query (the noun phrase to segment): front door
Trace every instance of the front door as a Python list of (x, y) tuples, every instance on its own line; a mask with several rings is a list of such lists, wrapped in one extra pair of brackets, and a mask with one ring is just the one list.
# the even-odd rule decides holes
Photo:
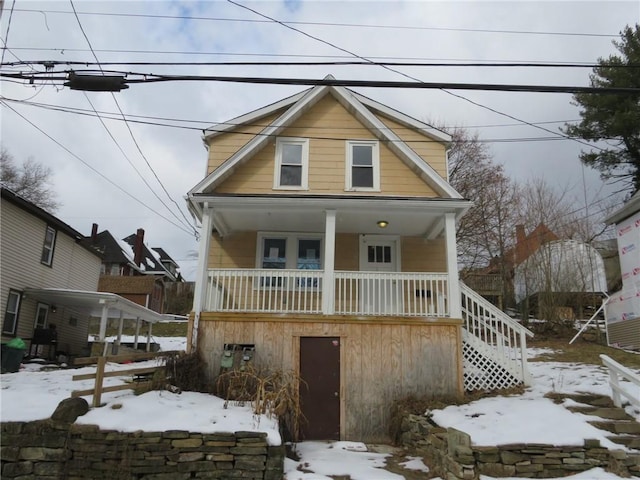
[(340, 337), (300, 337), (300, 376), (304, 381), (300, 386), (300, 396), (302, 412), (307, 421), (302, 420), (301, 434), (302, 440), (340, 440)]
[[(402, 298), (402, 282), (383, 276), (373, 274), (369, 277), (362, 279), (360, 283), (360, 307), (362, 312), (366, 314), (401, 314)], [(398, 239), (389, 237), (372, 235), (362, 235), (360, 243), (360, 270), (366, 272), (383, 272), (387, 273), (398, 272)]]

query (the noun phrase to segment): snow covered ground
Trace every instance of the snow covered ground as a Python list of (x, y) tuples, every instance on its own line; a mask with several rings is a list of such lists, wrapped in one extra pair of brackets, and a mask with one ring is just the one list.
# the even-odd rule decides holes
[[(458, 428), (470, 434), (474, 444), (483, 445), (530, 442), (560, 444), (582, 444), (583, 438), (597, 438), (606, 446), (621, 448), (605, 438), (605, 433), (586, 423), (592, 417), (572, 412), (544, 397), (547, 392), (586, 392), (611, 395), (604, 367), (582, 364), (531, 361), (530, 366), (535, 384), (522, 395), (486, 398), (467, 404), (432, 411), (433, 419), (442, 426)], [(213, 396), (191, 392), (176, 394), (165, 391), (155, 391), (136, 396), (129, 390), (103, 394), (104, 407), (91, 409), (89, 413), (78, 419), (78, 423), (95, 424), (107, 429), (160, 431), (176, 429), (204, 432), (250, 430), (266, 431), (271, 444), (280, 444), (276, 420), (253, 415), (249, 407), (230, 406), (224, 410), (222, 400)], [(71, 376), (94, 371), (92, 367), (43, 371), (40, 364), (27, 364), (18, 373), (1, 375), (0, 392), (0, 417), (2, 421), (32, 420), (48, 418), (61, 400), (70, 396), (71, 391), (92, 388), (92, 380), (72, 382)], [(350, 475), (353, 480), (402, 480), (402, 476), (382, 469), (386, 454), (368, 451), (364, 444), (356, 442), (305, 442), (295, 446), (301, 461), (286, 460), (287, 480), (330, 480), (329, 475)], [(574, 480), (613, 480), (619, 477), (599, 469), (593, 469), (570, 477)], [(184, 338), (156, 337), (163, 350), (184, 349)], [(427, 468), (419, 459), (407, 458), (405, 469), (426, 472)], [(105, 385), (122, 383), (122, 377), (105, 378)], [(128, 369), (128, 365), (108, 364), (108, 370)], [(640, 420), (640, 410), (627, 407), (628, 412)], [(530, 355), (534, 357), (542, 351), (531, 349)], [(635, 387), (635, 392), (640, 398), (640, 388)]]

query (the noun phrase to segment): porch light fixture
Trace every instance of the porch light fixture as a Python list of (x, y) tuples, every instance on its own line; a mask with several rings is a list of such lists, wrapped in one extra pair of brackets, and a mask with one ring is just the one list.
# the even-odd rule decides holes
[(381, 220), (377, 221), (377, 226), (381, 228), (386, 228), (388, 226), (389, 222), (385, 220)]

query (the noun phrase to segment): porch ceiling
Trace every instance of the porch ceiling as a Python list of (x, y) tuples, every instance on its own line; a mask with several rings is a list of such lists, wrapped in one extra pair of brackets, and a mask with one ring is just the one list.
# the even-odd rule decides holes
[[(336, 210), (336, 233), (350, 233), (437, 237), (444, 229), (444, 213), (454, 213), (459, 218), (471, 205), (470, 201), (457, 199), (423, 199), (407, 197), (306, 196), (282, 195), (248, 196), (230, 195), (204, 195), (191, 197), (192, 205), (200, 210), (206, 206), (213, 209), (213, 224), (217, 231), (224, 236), (233, 232), (248, 231), (321, 232), (325, 229), (325, 210)], [(377, 224), (381, 219), (388, 222), (387, 228), (380, 228)]]

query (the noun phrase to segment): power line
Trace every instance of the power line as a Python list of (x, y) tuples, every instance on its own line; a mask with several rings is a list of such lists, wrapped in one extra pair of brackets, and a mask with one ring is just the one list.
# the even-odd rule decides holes
[[(315, 40), (365, 61), (370, 61), (370, 60), (355, 53), (345, 49), (323, 39), (316, 37), (269, 16), (252, 9), (233, 0), (226, 0), (230, 3), (252, 12), (260, 16), (301, 34), (307, 37)], [(472, 100), (462, 95), (448, 91), (451, 87), (440, 86), (440, 90), (450, 95), (463, 100), (492, 112), (511, 119), (512, 120), (518, 121), (551, 134), (571, 138), (565, 134), (560, 134), (542, 126), (536, 125), (506, 113)], [(423, 82), (419, 79), (393, 68), (383, 66), (384, 69), (401, 75), (406, 78), (420, 82)], [(593, 146), (586, 142), (576, 139), (572, 140), (592, 148)], [(594, 148), (602, 149), (596, 146)]]
[(426, 61), (420, 62), (380, 61), (301, 61), (297, 62), (291, 61), (286, 62), (248, 61), (209, 61), (203, 62), (190, 61), (175, 62), (127, 61), (97, 62), (66, 60), (30, 60), (2, 63), (0, 66), (43, 65), (49, 67), (61, 65), (71, 66), (78, 65), (88, 66), (92, 65), (105, 66), (116, 65), (139, 66), (148, 66), (152, 65), (163, 66), (398, 66), (421, 67), (462, 67), (521, 68), (588, 68), (605, 67), (615, 69), (640, 68), (640, 64), (616, 64), (577, 62), (495, 62), (488, 61), (466, 62), (455, 61), (443, 62)]
[[(425, 82), (388, 67), (382, 67), (409, 78), (414, 81), (354, 80), (343, 80), (331, 78), (320, 79), (296, 78), (196, 75), (152, 74), (154, 73), (114, 71), (101, 70), (101, 73), (107, 73), (122, 77), (122, 85), (128, 85), (150, 83), (189, 81), (211, 81), (233, 83), (308, 86), (317, 86), (321, 85), (330, 86), (417, 89), (440, 89), (453, 96), (457, 97), (498, 114), (556, 135), (560, 134), (475, 102), (461, 95), (455, 94), (447, 90), (471, 90), (513, 92), (546, 93), (633, 94), (640, 94), (640, 88), (596, 87), (549, 85), (482, 84), (441, 82)], [(44, 80), (38, 75), (46, 75), (46, 80), (68, 81), (72, 73), (75, 77), (95, 78), (95, 71), (91, 70), (87, 71), (72, 70), (67, 72), (55, 72), (58, 76), (54, 78), (52, 72), (25, 73), (21, 72), (0, 72), (0, 77), (25, 80), (31, 84)]]
[[(244, 123), (236, 123), (229, 121), (199, 120), (182, 118), (132, 114), (126, 114), (127, 120), (136, 122), (134, 119), (160, 120), (170, 122), (178, 122), (204, 125), (206, 128), (221, 124), (233, 126), (247, 125)], [(66, 112), (71, 113), (84, 114), (94, 110), (73, 107), (14, 99), (0, 96), (3, 100), (24, 104), (41, 108)], [(461, 127), (467, 129), (474, 128), (489, 128), (523, 126), (523, 123), (506, 123), (502, 124), (459, 125), (444, 127), (449, 128)], [(581, 119), (564, 119), (562, 120), (552, 120), (537, 122), (531, 122), (540, 125), (546, 124), (569, 123), (579, 122)], [(186, 127), (169, 123), (151, 122), (138, 122), (154, 125), (181, 128), (186, 128), (196, 130), (202, 130), (202, 127)], [(122, 120), (118, 113), (98, 110), (97, 113), (104, 116), (111, 120)], [(312, 129), (316, 130), (333, 129), (333, 127), (311, 126), (298, 126), (295, 125), (287, 127), (293, 129)], [(267, 123), (251, 123), (250, 125), (254, 127), (268, 127)], [(409, 127), (400, 127), (392, 129), (395, 131), (410, 130)], [(343, 127), (343, 130), (355, 129), (358, 127)], [(383, 129), (391, 130), (390, 126)]]
[[(478, 143), (508, 143), (531, 142), (554, 141), (564, 141), (571, 140), (560, 136), (545, 137), (526, 137), (477, 139)], [(19, 103), (30, 106), (79, 115), (95, 117), (96, 113), (92, 114), (90, 110), (74, 108), (68, 108), (15, 100), (4, 97), (0, 97), (3, 101)], [(193, 127), (146, 121), (132, 119), (128, 119), (129, 122), (155, 126), (192, 130), (201, 132), (205, 130), (199, 127)], [(218, 130), (215, 126), (205, 129), (208, 133), (225, 132), (224, 126), (231, 125), (249, 125), (257, 127), (265, 127), (268, 125), (259, 123), (249, 124), (237, 124), (226, 122), (222, 122)], [(342, 141), (346, 138), (317, 135), (307, 135), (309, 139)], [(256, 136), (271, 136), (263, 133), (236, 132), (237, 135)], [(425, 140), (413, 140), (409, 143), (425, 144), (426, 143), (438, 143), (437, 140), (423, 139)], [(323, 130), (330, 127), (316, 127), (295, 126), (287, 128), (296, 128), (318, 130)], [(116, 120), (123, 121), (119, 115), (112, 117), (106, 117), (110, 120)], [(114, 113), (106, 113), (106, 115), (117, 115)], [(558, 123), (558, 121), (553, 122), (540, 122), (543, 123)], [(398, 131), (402, 129), (395, 128), (394, 131)], [(341, 130), (349, 130), (349, 128), (344, 128)], [(104, 116), (105, 112), (99, 114)]]
[[(144, 160), (148, 167), (167, 196), (174, 204), (186, 222), (185, 225), (193, 229), (194, 236), (197, 237), (197, 231), (195, 227), (191, 226), (188, 219), (175, 200), (171, 196), (144, 154), (137, 141), (113, 92), (111, 94), (116, 106), (122, 117), (125, 125), (138, 151)], [(82, 25), (74, 5), (73, 0), (69, 0), (80, 29), (96, 61), (100, 66), (100, 63), (95, 53), (87, 35)], [(170, 213), (180, 220), (175, 214), (159, 197), (147, 182), (143, 179), (144, 182)], [(142, 177), (135, 166), (134, 169), (142, 179)], [(101, 67), (99, 67), (102, 73), (104, 74)], [(133, 165), (125, 155), (130, 164)]]
[[(407, 30), (446, 31), (476, 33), (531, 35), (539, 35), (548, 36), (552, 35), (563, 36), (590, 37), (617, 37), (619, 34), (608, 34), (592, 33), (545, 31), (493, 29), (482, 29), (447, 27), (436, 27), (401, 25), (367, 24), (353, 23), (297, 21), (288, 21), (286, 23), (294, 25), (324, 26), (356, 28), (392, 29)], [(148, 18), (178, 20), (195, 20), (225, 22), (256, 23), (270, 23), (270, 21), (253, 19), (179, 15), (139, 14), (103, 12), (76, 12), (80, 15), (125, 17), (138, 18)], [(69, 14), (69, 11), (30, 9), (16, 9), (16, 11), (46, 13)]]
[(175, 223), (140, 200), (124, 189), (119, 185), (107, 177), (61, 143), (8, 104), (5, 100), (0, 100), (3, 105), (8, 108), (25, 121), (56, 144), (99, 176), (136, 202), (149, 210), (172, 225), (186, 233), (192, 236), (192, 232), (185, 229), (180, 225)]
[[(115, 53), (119, 54), (126, 53), (145, 55), (174, 55), (187, 56), (191, 55), (198, 56), (218, 56), (225, 57), (229, 56), (269, 58), (321, 58), (330, 59), (353, 58), (353, 55), (331, 55), (309, 54), (284, 54), (262, 53), (232, 52), (222, 52), (162, 50), (143, 50), (121, 49), (94, 49), (94, 52), (103, 53)], [(501, 63), (507, 61), (492, 59), (481, 60), (473, 59), (462, 59), (458, 58), (454, 59), (443, 58), (382, 56), (367, 56), (372, 61), (419, 61), (464, 62), (486, 62)], [(66, 52), (74, 52), (81, 53), (91, 51), (87, 49), (74, 48), (28, 47), (13, 47), (14, 50), (53, 52), (59, 52), (63, 54)], [(537, 63), (570, 63), (577, 64), (592, 65), (594, 62), (575, 62), (526, 61), (526, 63), (536, 64)]]

